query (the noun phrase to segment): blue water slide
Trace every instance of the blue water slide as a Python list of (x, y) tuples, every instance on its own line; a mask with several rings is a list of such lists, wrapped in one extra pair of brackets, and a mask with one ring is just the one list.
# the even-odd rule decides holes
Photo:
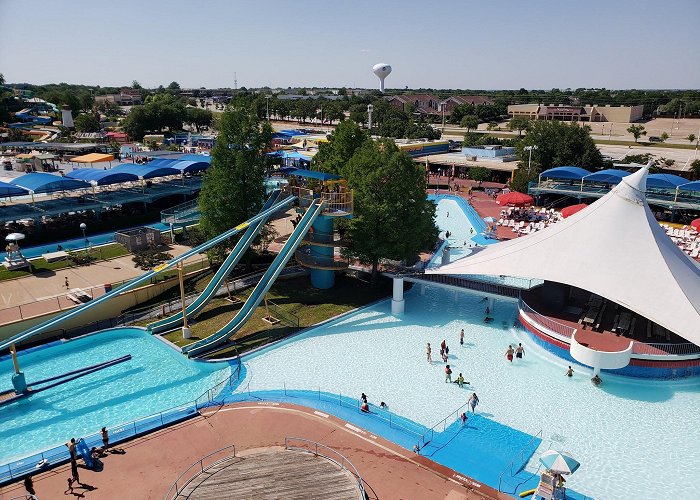
[[(269, 218), (263, 218), (249, 226), (201, 294), (186, 308), (188, 318), (197, 316), (208, 303), (217, 293), (225, 279), (239, 262), (246, 251)], [(147, 328), (150, 333), (157, 333), (176, 328), (182, 324), (182, 311), (178, 311), (178, 313), (174, 315), (149, 324)], [(276, 202), (280, 195), (280, 190), (275, 190), (270, 197), (264, 206), (263, 211), (267, 210)]]
[(309, 208), (277, 256), (258, 283), (241, 308), (229, 322), (217, 332), (197, 342), (183, 347), (181, 351), (191, 357), (207, 352), (225, 341), (237, 332), (247, 322), (291, 257), (318, 216), (323, 211), (324, 203), (317, 199)]
[(7, 349), (12, 345), (49, 331), (59, 329), (63, 323), (69, 319), (82, 315), (87, 311), (125, 291), (135, 288), (161, 273), (174, 268), (177, 264), (214, 246), (237, 234), (252, 224), (269, 217), (278, 211), (290, 205), (297, 197), (289, 196), (245, 222), (165, 263), (160, 265), (153, 269), (98, 298), (74, 308), (4, 340), (0, 340), (0, 350)]

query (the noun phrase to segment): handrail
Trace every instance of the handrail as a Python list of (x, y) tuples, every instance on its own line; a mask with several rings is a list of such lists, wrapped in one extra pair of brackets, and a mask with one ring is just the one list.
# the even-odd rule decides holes
[[(459, 412), (463, 409), (468, 406), (468, 402), (462, 405), (453, 411), (440, 421), (426, 431), (419, 437), (417, 445), (419, 450), (421, 449), (431, 441), (434, 439), (434, 432), (441, 424), (443, 433), (447, 427), (447, 421), (454, 415), (459, 416)], [(427, 439), (428, 435), (430, 435), (430, 439)]]
[[(241, 369), (240, 355), (236, 346), (234, 346), (237, 363), (232, 373), (194, 399), (147, 416), (109, 427), (108, 430), (111, 436), (116, 436), (115, 442), (158, 428), (181, 419), (216, 401), (216, 396), (225, 385), (231, 386), (240, 379)], [(37, 453), (32, 454), (5, 464), (0, 464), (0, 484), (30, 474), (37, 473), (36, 463), (41, 463), (47, 466), (66, 461), (68, 457), (68, 449), (62, 444)], [(101, 433), (96, 433), (83, 437), (89, 446), (102, 445)], [(7, 471), (3, 470), (6, 466)]]
[[(171, 500), (177, 498), (180, 494), (191, 482), (197, 475), (191, 477), (183, 484), (181, 489), (178, 487), (178, 483), (191, 469), (197, 465), (200, 465), (200, 472), (196, 475), (200, 474), (214, 466), (230, 458), (236, 458), (236, 452), (235, 445), (232, 444), (208, 454), (192, 464), (183, 472), (182, 472), (171, 486), (165, 496), (165, 500)], [(210, 464), (205, 469), (203, 464), (206, 459), (212, 456), (220, 453), (225, 450), (229, 450), (233, 449), (233, 454), (229, 455)], [(175, 489), (174, 496), (170, 493)]]
[(524, 467), (524, 454), (526, 450), (530, 447), (537, 438), (542, 439), (543, 433), (542, 429), (534, 435), (531, 438), (528, 442), (516, 455), (501, 473), (499, 476), (499, 480), (498, 491), (502, 492), (501, 486), (504, 475), (509, 471), (511, 478), (513, 475), (513, 466), (518, 458), (520, 457), (520, 461), (523, 465), (516, 472), (516, 473), (520, 471)]
[[(309, 444), (314, 446), (313, 454), (316, 456), (320, 456), (335, 463), (343, 469), (353, 475), (357, 483), (357, 487), (362, 499), (365, 499), (364, 481), (354, 465), (343, 455), (335, 450), (318, 442), (302, 438), (292, 437), (285, 437), (285, 450), (307, 452), (307, 453), (312, 451), (310, 449), (299, 446), (293, 446), (289, 443), (296, 441)], [(319, 447), (329, 451), (340, 457), (340, 462), (332, 457), (322, 453), (319, 453)], [(350, 468), (346, 467), (348, 464)]]
[(641, 341), (634, 341), (633, 346), (633, 354), (653, 355), (664, 356), (679, 356), (700, 354), (700, 346), (690, 342), (682, 343), (649, 343)]
[(577, 330), (576, 328), (558, 322), (538, 312), (526, 303), (521, 296), (519, 303), (520, 308), (525, 311), (532, 320), (546, 328), (558, 334), (570, 339)]

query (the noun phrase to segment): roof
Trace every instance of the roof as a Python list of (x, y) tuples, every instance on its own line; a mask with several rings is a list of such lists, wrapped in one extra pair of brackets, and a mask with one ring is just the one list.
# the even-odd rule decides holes
[(689, 182), (678, 187), (679, 190), (684, 191), (696, 191), (700, 192), (700, 181), (692, 181), (694, 182)]
[(567, 179), (580, 180), (584, 177), (591, 174), (589, 171), (579, 167), (571, 166), (563, 166), (549, 169), (540, 174), (540, 178), (545, 179), (549, 178), (558, 179)]
[(115, 171), (111, 169), (110, 170), (106, 170), (98, 168), (83, 168), (79, 169), (76, 169), (66, 174), (67, 177), (93, 183), (96, 185), (103, 185), (116, 184), (125, 182), (136, 181), (140, 178), (136, 175), (131, 173)]
[(298, 169), (289, 173), (292, 175), (298, 176), (300, 177), (316, 179), (324, 181), (335, 180), (340, 179), (340, 176), (333, 174), (326, 173), (307, 170), (302, 169)]
[(652, 174), (647, 176), (647, 187), (656, 188), (674, 189), (685, 184), (689, 183), (688, 179), (672, 174), (666, 174), (660, 173), (658, 174)]
[(644, 197), (648, 166), (626, 177), (612, 190), (587, 208), (556, 224), (532, 234), (479, 249), (471, 255), (439, 268), (426, 271), (431, 274), (481, 274), (536, 278), (570, 285), (592, 292), (617, 303), (700, 346), (700, 266), (681, 251), (671, 240), (655, 219)]
[(42, 172), (36, 172), (23, 175), (12, 180), (11, 183), (26, 189), (34, 193), (45, 193), (90, 187), (90, 184), (83, 181)]
[(16, 185), (0, 181), (0, 197), (6, 197), (24, 195), (28, 194), (28, 191), (25, 189)]
[(489, 97), (481, 95), (457, 95), (455, 96), (451, 96), (446, 99), (442, 102), (453, 101), (458, 104), (471, 104), (477, 106), (487, 104), (491, 104), (494, 102)]
[(596, 182), (613, 183), (619, 183), (621, 179), (631, 174), (626, 171), (615, 169), (605, 169), (585, 176), (584, 181)]
[(179, 170), (166, 166), (153, 166), (150, 164), (121, 163), (110, 170), (113, 172), (121, 172), (135, 175), (143, 179), (148, 179), (173, 175), (177, 175), (181, 173)]
[(93, 163), (113, 161), (115, 157), (111, 154), (92, 153), (72, 158), (70, 161), (74, 162), (87, 163)]
[(200, 172), (208, 169), (211, 163), (204, 161), (196, 161), (186, 160), (184, 161), (179, 161), (175, 162), (168, 166), (176, 169), (184, 173), (189, 173)]

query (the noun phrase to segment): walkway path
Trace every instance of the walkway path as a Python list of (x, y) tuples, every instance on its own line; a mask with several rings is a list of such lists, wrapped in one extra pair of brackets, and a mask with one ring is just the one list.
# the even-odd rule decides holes
[[(323, 443), (347, 457), (359, 471), (365, 481), (369, 498), (392, 499), (396, 498), (419, 499), (479, 500), (485, 498), (509, 498), (426, 458), (412, 453), (384, 439), (330, 415), (308, 408), (285, 404), (260, 402), (256, 403), (242, 403), (211, 410), (208, 416), (198, 417), (119, 445), (125, 454), (110, 454), (104, 460), (103, 472), (94, 472), (80, 468), (80, 480), (96, 489), (91, 491), (78, 489), (85, 499), (162, 499), (175, 479), (192, 464), (208, 454), (234, 443), (238, 452), (268, 446), (283, 446), (285, 437), (300, 437)], [(33, 477), (39, 499), (62, 498), (70, 472), (70, 465), (64, 465)], [(0, 488), (0, 500), (6, 500), (25, 492), (19, 482)]]

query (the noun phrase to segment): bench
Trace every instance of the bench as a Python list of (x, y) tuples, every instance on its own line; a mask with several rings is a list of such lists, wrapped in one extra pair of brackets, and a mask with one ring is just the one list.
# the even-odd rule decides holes
[(43, 254), (42, 253), (42, 258), (44, 258), (48, 263), (53, 262), (65, 259), (68, 257), (68, 253), (64, 251), (58, 251), (54, 252), (51, 252)]

